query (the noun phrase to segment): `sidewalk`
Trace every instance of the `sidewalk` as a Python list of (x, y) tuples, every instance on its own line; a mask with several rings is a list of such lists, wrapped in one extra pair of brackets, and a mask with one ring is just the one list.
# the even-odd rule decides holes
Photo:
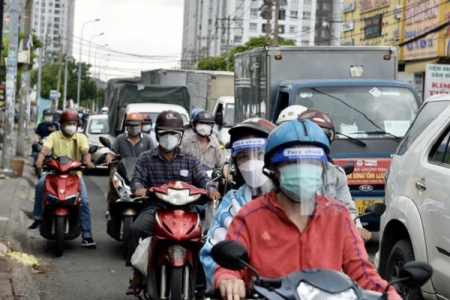
[[(10, 245), (11, 250), (20, 252), (29, 253), (27, 232), (26, 229), (31, 221), (27, 215), (31, 214), (33, 209), (34, 185), (37, 180), (33, 174), (31, 157), (22, 157), (25, 161), (25, 163), (22, 177), (0, 179), (0, 243), (6, 245)], [(39, 294), (36, 287), (33, 282), (30, 269), (17, 262), (5, 257), (0, 256), (0, 299), (4, 300), (30, 299), (35, 300), (40, 298)], [(25, 141), (26, 154), (30, 153), (34, 127), (34, 123), (31, 123), (28, 129), (28, 136), (31, 142)], [(13, 142), (15, 149), (17, 135), (17, 124), (15, 124)]]

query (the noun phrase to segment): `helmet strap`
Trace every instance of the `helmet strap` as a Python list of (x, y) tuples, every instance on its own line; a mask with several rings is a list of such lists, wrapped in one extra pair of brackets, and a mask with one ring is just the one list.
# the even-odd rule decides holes
[(274, 184), (276, 188), (276, 191), (277, 193), (281, 191), (280, 186), (280, 182), (279, 180), (272, 171), (268, 170), (265, 166), (263, 169), (263, 174), (271, 179)]

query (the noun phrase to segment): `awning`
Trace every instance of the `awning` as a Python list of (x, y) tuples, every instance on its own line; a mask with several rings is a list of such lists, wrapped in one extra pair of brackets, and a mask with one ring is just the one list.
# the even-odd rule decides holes
[(423, 61), (406, 62), (405, 65), (405, 73), (421, 73), (425, 72), (427, 63), (428, 64), (436, 64), (438, 60), (437, 58), (435, 59), (434, 59)]

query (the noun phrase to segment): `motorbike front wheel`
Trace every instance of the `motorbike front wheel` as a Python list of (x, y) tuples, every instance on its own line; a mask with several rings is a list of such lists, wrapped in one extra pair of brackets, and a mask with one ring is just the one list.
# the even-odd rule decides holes
[(183, 299), (183, 267), (177, 267), (171, 266), (171, 271), (170, 292), (171, 295), (170, 299)]
[(65, 217), (63, 216), (56, 216), (55, 225), (55, 242), (56, 240), (55, 247), (55, 256), (59, 257), (63, 255), (64, 239), (64, 227)]
[(123, 224), (122, 222), (123, 230), (122, 240), (123, 246), (123, 255), (125, 259), (127, 255), (127, 245), (128, 233), (131, 226), (133, 222), (133, 216), (124, 216), (123, 219)]

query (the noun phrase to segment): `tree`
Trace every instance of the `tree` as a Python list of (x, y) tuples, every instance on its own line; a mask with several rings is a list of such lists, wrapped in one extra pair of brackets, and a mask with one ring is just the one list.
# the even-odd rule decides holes
[[(260, 37), (253, 37), (243, 45), (239, 45), (235, 47), (230, 51), (229, 60), (229, 71), (234, 71), (234, 54), (244, 52), (252, 49), (265, 46), (265, 36)], [(200, 70), (226, 70), (227, 61), (226, 53), (218, 57), (205, 57), (199, 61), (197, 69)], [(278, 40), (280, 46), (295, 46), (295, 41), (279, 37)]]

